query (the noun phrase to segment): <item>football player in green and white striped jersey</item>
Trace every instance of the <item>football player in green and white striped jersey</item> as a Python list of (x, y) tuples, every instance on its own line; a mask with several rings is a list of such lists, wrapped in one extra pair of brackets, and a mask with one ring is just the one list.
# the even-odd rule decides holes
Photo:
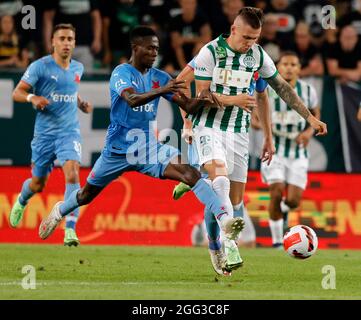
[[(261, 159), (270, 163), (275, 149), (273, 145), (270, 116), (269, 98), (266, 91), (267, 83), (256, 74), (247, 93), (240, 93), (236, 96), (232, 96), (221, 95), (218, 99), (220, 104), (238, 103), (241, 106), (248, 106), (243, 109), (249, 113), (252, 106), (256, 106), (256, 101), (261, 126), (264, 133), (264, 141), (262, 151)], [(211, 217), (211, 213), (206, 207), (204, 213), (205, 227), (207, 234), (209, 251), (213, 267), (216, 272), (221, 275), (231, 275), (232, 271), (240, 267), (243, 263), (236, 242), (228, 240), (224, 237), (220, 237), (220, 229), (215, 219)], [(186, 117), (186, 113), (180, 109), (184, 123), (183, 131), (182, 135), (188, 144), (188, 161), (193, 166), (200, 169), (198, 152), (193, 141), (193, 123)], [(248, 222), (240, 238), (246, 239), (255, 234), (253, 225), (242, 202), (233, 203), (234, 217), (240, 217)], [(176, 80), (183, 80), (189, 84), (194, 81), (194, 70), (195, 66), (194, 62), (195, 58), (181, 71)], [(176, 200), (192, 189), (184, 183), (179, 183), (174, 189), (172, 197)], [(240, 186), (237, 182), (231, 181), (230, 193), (232, 201), (235, 201), (238, 190), (233, 190), (234, 186)], [(189, 98), (191, 95), (190, 85), (185, 93)], [(213, 186), (212, 181), (206, 180), (209, 184)], [(256, 93), (256, 98), (250, 95)], [(242, 167), (247, 169), (247, 163)], [(233, 102), (228, 99), (237, 99)], [(206, 173), (202, 177), (206, 179)]]
[[(253, 75), (257, 71), (289, 106), (302, 116), (321, 136), (327, 133), (327, 126), (313, 115), (294, 91), (292, 87), (280, 76), (272, 60), (268, 55), (256, 42), (260, 34), (263, 20), (263, 10), (251, 7), (244, 7), (240, 11), (230, 30), (230, 35), (222, 35), (204, 46), (200, 51), (195, 61), (196, 67), (195, 71), (196, 87), (197, 94), (205, 89), (230, 99), (224, 110), (212, 110), (208, 108), (203, 108), (192, 118), (194, 129), (194, 140), (196, 144), (200, 162), (212, 181), (213, 188), (227, 205), (227, 210), (232, 211), (232, 204), (238, 204), (242, 202), (247, 177), (248, 159), (248, 130), (250, 122), (249, 112), (243, 110), (245, 106), (240, 102), (235, 101), (240, 93), (248, 93)], [(233, 192), (229, 195), (230, 185), (232, 180), (232, 188)]]
[[(268, 88), (268, 93), (271, 110), (272, 132), (275, 145), (276, 151), (270, 166), (261, 165), (262, 180), (270, 186), (270, 190), (271, 198), (269, 207), (270, 219), (269, 223), (274, 247), (283, 247), (283, 235), (284, 231), (287, 227), (287, 219), (288, 211), (299, 206), (303, 191), (307, 183), (307, 173), (309, 160), (306, 147), (314, 133), (314, 129), (306, 125), (306, 121), (282, 99), (277, 94), (272, 88)], [(318, 120), (320, 117), (320, 111), (318, 105), (318, 100), (316, 91), (313, 86), (299, 79), (301, 67), (299, 59), (296, 53), (288, 51), (282, 54), (278, 64), (278, 69), (282, 77), (287, 81), (310, 111)], [(284, 193), (287, 188), (287, 197), (282, 199)]]

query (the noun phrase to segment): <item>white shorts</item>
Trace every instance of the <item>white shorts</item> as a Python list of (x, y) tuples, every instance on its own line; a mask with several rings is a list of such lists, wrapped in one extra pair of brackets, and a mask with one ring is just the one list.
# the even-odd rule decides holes
[(262, 162), (261, 167), (262, 181), (267, 184), (270, 185), (277, 182), (282, 182), (299, 187), (305, 190), (307, 183), (307, 175), (309, 160), (307, 159), (292, 159), (281, 157), (275, 154), (269, 166), (267, 166), (266, 162)]
[(238, 133), (223, 131), (216, 129), (205, 127), (196, 127), (194, 130), (194, 141), (195, 141), (199, 159), (199, 164), (202, 165), (213, 160), (222, 160), (226, 165), (228, 173), (228, 178), (232, 181), (246, 183), (247, 179), (248, 165), (249, 154), (248, 153), (248, 148), (249, 140), (248, 133)]

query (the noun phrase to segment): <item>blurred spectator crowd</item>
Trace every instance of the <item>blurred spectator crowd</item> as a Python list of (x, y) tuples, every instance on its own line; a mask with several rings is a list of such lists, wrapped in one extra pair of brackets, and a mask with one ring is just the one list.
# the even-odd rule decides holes
[[(293, 50), (299, 54), (302, 64), (302, 76), (321, 76), (327, 74), (338, 77), (345, 81), (361, 81), (361, 0), (304, 0), (300, 1), (290, 0), (108, 0), (1, 0), (0, 5), (0, 69), (23, 69), (32, 61), (51, 52), (51, 37), (53, 25), (60, 23), (72, 23), (75, 27), (77, 44), (73, 57), (84, 64), (87, 73), (107, 72), (117, 64), (127, 61), (130, 55), (128, 33), (135, 26), (141, 24), (150, 26), (156, 30), (161, 42), (160, 54), (156, 66), (172, 74), (177, 74), (197, 53), (202, 46), (222, 33), (228, 33), (231, 25), (239, 10), (244, 6), (255, 6), (263, 9), (266, 15), (259, 42), (276, 63), (283, 50)], [(36, 10), (36, 29), (23, 30), (21, 22), (25, 15), (21, 10), (26, 5), (32, 5)], [(330, 10), (327, 5), (334, 6), (335, 11)], [(331, 24), (336, 21), (335, 28)]]

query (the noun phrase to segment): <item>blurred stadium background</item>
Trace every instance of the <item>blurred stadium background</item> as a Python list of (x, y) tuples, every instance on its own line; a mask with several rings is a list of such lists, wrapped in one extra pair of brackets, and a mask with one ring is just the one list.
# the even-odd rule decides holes
[[(136, 24), (146, 24), (155, 28), (161, 40), (161, 51), (156, 65), (175, 76), (195, 54), (203, 44), (229, 29), (230, 22), (243, 5), (259, 6), (265, 10), (266, 20), (259, 42), (276, 62), (282, 50), (295, 50), (302, 60), (302, 76), (316, 86), (319, 96), (323, 121), (327, 122), (329, 133), (325, 138), (313, 138), (309, 149), (311, 162), (308, 188), (300, 207), (290, 214), (290, 224), (306, 224), (314, 228), (320, 239), (320, 248), (361, 248), (361, 124), (357, 119), (361, 98), (360, 82), (361, 78), (361, 0), (351, 1), (303, 1), (281, 0), (259, 1), (225, 0), (114, 0), (102, 1), (90, 0), (8, 1), (0, 1), (0, 242), (38, 243), (37, 229), (42, 217), (46, 215), (55, 202), (63, 198), (64, 178), (60, 168), (55, 169), (44, 192), (34, 197), (27, 208), (23, 222), (16, 230), (9, 229), (8, 215), (22, 183), (30, 174), (30, 142), (32, 137), (35, 112), (30, 106), (12, 102), (11, 92), (30, 62), (48, 53), (52, 25), (61, 22), (70, 22), (77, 28), (77, 48), (73, 56), (84, 64), (86, 73), (81, 82), (80, 95), (95, 106), (92, 115), (79, 114), (83, 140), (83, 168), (81, 172), (81, 183), (85, 181), (87, 175), (103, 146), (109, 115), (108, 81), (112, 67), (128, 59), (129, 51), (127, 33)], [(137, 174), (127, 174), (107, 188), (105, 192), (89, 206), (82, 208), (77, 230), (82, 244), (177, 245), (190, 247), (192, 230), (202, 219), (202, 207), (191, 193), (177, 202), (171, 199), (174, 182), (157, 181)], [(258, 246), (271, 245), (267, 209), (269, 198), (266, 186), (260, 180), (258, 153), (260, 133), (253, 129), (250, 156), (250, 172), (247, 186), (248, 210), (255, 225)], [(163, 100), (159, 111), (158, 122), (159, 139), (166, 140), (171, 128), (177, 132), (178, 139), (175, 143), (185, 152), (187, 146), (180, 138), (182, 123), (178, 108)], [(20, 12), (25, 5), (32, 5), (36, 10), (36, 29), (22, 29), (22, 21), (27, 14)], [(333, 68), (329, 68), (329, 61), (337, 61), (338, 66), (351, 71), (336, 79)], [(62, 232), (58, 229), (48, 243), (62, 243)], [(191, 44), (183, 44), (185, 39), (193, 39)], [(332, 26), (325, 30), (325, 23)], [(333, 18), (336, 25), (332, 29)]]

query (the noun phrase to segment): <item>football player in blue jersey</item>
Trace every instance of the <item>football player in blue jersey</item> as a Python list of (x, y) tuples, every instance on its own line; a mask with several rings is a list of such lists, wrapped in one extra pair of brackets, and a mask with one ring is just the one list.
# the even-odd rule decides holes
[[(64, 198), (67, 199), (73, 191), (79, 189), (79, 166), (81, 159), (81, 139), (79, 122), (77, 112), (78, 108), (87, 113), (91, 112), (92, 108), (91, 104), (81, 100), (78, 94), (79, 83), (84, 70), (83, 65), (79, 62), (71, 59), (72, 53), (75, 46), (75, 28), (69, 24), (60, 24), (54, 27), (52, 38), (53, 53), (35, 61), (28, 67), (13, 93), (13, 99), (18, 102), (31, 102), (36, 110), (36, 119), (33, 139), (31, 143), (32, 153), (32, 176), (23, 183), (22, 189), (10, 213), (10, 225), (15, 228), (22, 219), (25, 208), (30, 198), (35, 194), (41, 192), (45, 186), (56, 159), (60, 162), (65, 176), (66, 185)], [(75, 232), (75, 227), (80, 209), (74, 208), (66, 218), (64, 245), (70, 246), (79, 244), (79, 240)], [(28, 93), (32, 89), (34, 93)]]
[(218, 107), (217, 99), (207, 90), (200, 92), (200, 96), (192, 99), (185, 96), (182, 91), (186, 88), (184, 81), (174, 80), (166, 73), (152, 67), (159, 51), (159, 39), (150, 27), (138, 26), (131, 31), (130, 38), (132, 49), (132, 55), (129, 63), (120, 64), (113, 70), (110, 80), (110, 90), (111, 100), (110, 123), (107, 134), (105, 147), (88, 177), (87, 182), (83, 188), (75, 191), (63, 202), (58, 202), (47, 217), (41, 223), (39, 229), (39, 235), (42, 240), (49, 237), (64, 217), (78, 207), (89, 203), (112, 181), (127, 171), (136, 171), (156, 178), (177, 180), (188, 184), (197, 197), (209, 210), (215, 216), (226, 236), (231, 239), (236, 238), (243, 227), (243, 219), (239, 217), (233, 218), (226, 210), (224, 205), (209, 185), (202, 179), (198, 170), (187, 164), (181, 164), (180, 151), (171, 146), (159, 143), (151, 126), (156, 117), (159, 100), (161, 96), (176, 103), (184, 109), (187, 113), (194, 114), (203, 106)]

